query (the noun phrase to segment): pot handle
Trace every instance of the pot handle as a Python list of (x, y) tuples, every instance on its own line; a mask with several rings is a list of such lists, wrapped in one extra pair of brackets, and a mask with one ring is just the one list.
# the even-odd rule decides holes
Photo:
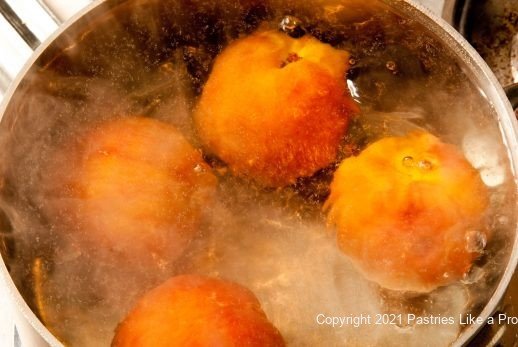
[(518, 108), (518, 83), (514, 83), (510, 85), (509, 85), (504, 88), (504, 90), (513, 108), (514, 111), (515, 109), (515, 115), (516, 113), (518, 118), (518, 112), (517, 114)]
[[(0, 19), (5, 20), (6, 24), (14, 30), (14, 36), (10, 39), (16, 41), (12, 44), (0, 45), (2, 49), (6, 49), (16, 59), (23, 62), (28, 57), (27, 46), (30, 50), (34, 50), (41, 44), (40, 39), (44, 39), (47, 34), (41, 34), (44, 32), (49, 34), (57, 28), (66, 19), (81, 7), (92, 1), (90, 0), (75, 1), (71, 2), (66, 0), (36, 0), (31, 3), (29, 9), (34, 10), (33, 16), (28, 17), (24, 10), (27, 4), (21, 6), (15, 2), (6, 0), (0, 0)], [(15, 64), (0, 65), (0, 100), (10, 84), (12, 79), (18, 71), (19, 66)], [(39, 36), (33, 29), (40, 30)], [(3, 29), (0, 35), (4, 34)], [(27, 47), (24, 47), (24, 41)]]

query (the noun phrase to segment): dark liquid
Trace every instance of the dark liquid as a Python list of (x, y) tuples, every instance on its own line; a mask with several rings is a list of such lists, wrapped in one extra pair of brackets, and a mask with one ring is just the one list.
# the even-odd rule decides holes
[[(507, 211), (513, 204), (511, 177), (500, 135), (489, 104), (463, 72), (453, 55), (417, 22), (402, 17), (376, 1), (362, 1), (322, 6), (290, 3), (281, 4), (250, 0), (241, 2), (161, 1), (130, 1), (114, 7), (108, 15), (93, 19), (89, 27), (69, 29), (73, 33), (45, 52), (28, 75), (7, 110), (2, 129), (4, 182), (1, 200), (12, 230), (2, 238), (1, 251), (22, 294), (49, 329), (65, 342), (74, 345), (109, 345), (114, 329), (140, 295), (174, 274), (195, 272), (231, 279), (250, 288), (259, 298), (267, 314), (291, 345), (341, 345), (345, 340), (357, 345), (394, 343), (448, 345), (461, 330), (457, 315), (467, 312), (478, 313), (498, 281), (503, 258), (493, 256), (505, 246), (514, 218)], [(289, 14), (300, 24), (289, 35), (307, 34), (351, 53), (351, 68), (343, 80), (363, 110), (344, 141), (354, 148), (342, 151), (341, 158), (356, 154), (370, 142), (390, 134), (401, 135), (416, 129), (425, 129), (447, 141), (463, 147), (467, 135), (484, 128), (488, 148), (501, 156), (492, 171), (493, 229), (498, 232), (466, 281), (423, 295), (387, 292), (366, 281), (337, 249), (333, 233), (326, 230), (321, 210), (334, 166), (281, 191), (266, 190), (218, 172), (221, 181), (220, 196), (212, 217), (180, 261), (155, 265), (152, 271), (122, 268), (107, 250), (81, 248), (65, 235), (82, 230), (64, 230), (59, 220), (66, 220), (66, 200), (57, 192), (75, 163), (61, 162), (58, 154), (65, 147), (81, 146), (73, 140), (99, 122), (122, 115), (142, 115), (173, 123), (194, 144), (198, 143), (189, 115), (211, 71), (213, 60), (229, 42), (261, 28), (276, 28)], [(456, 324), (444, 326), (417, 326), (404, 320), (394, 325), (367, 325), (336, 328), (315, 324), (317, 314), (344, 316), (370, 315), (373, 322), (380, 313), (453, 316)], [(215, 158), (206, 158), (217, 171), (225, 167)]]

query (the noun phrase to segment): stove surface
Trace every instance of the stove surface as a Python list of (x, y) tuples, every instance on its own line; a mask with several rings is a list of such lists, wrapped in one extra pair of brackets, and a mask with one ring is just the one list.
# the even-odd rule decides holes
[[(49, 35), (64, 21), (90, 2), (89, 0), (74, 1), (62, 0), (0, 0), (0, 4), (7, 3), (34, 34), (35, 43), (43, 41)], [(0, 54), (0, 101), (9, 83), (21, 68), (32, 52), (31, 45), (18, 34), (9, 24), (5, 17), (0, 14), (0, 51), (11, 54)], [(481, 33), (477, 33), (467, 38), (477, 40), (479, 49), (495, 72), (502, 84), (518, 81), (518, 63), (516, 67), (516, 75), (513, 74), (511, 63), (518, 55), (512, 43), (516, 41), (518, 46), (518, 39), (508, 41), (508, 47), (492, 48), (491, 43), (484, 46), (485, 42), (493, 37), (501, 37), (499, 32), (505, 28), (497, 24), (493, 26), (487, 25), (487, 16), (485, 20)], [(24, 342), (24, 332), (16, 330), (15, 323), (19, 318), (18, 309), (13, 306), (4, 290), (4, 286), (0, 285), (0, 345), (8, 347), (33, 346)], [(485, 326), (475, 340), (471, 342), (468, 346), (518, 346), (518, 325), (495, 324)], [(497, 314), (504, 313), (511, 317), (518, 317), (518, 277), (515, 274)], [(429, 8), (438, 15), (444, 15), (450, 17), (455, 0), (413, 0)], [(494, 0), (493, 2), (500, 3), (509, 2), (506, 0)], [(484, 31), (484, 26), (489, 30), (494, 29), (494, 31)], [(485, 1), (478, 1), (479, 6)], [(518, 0), (514, 2), (518, 7)]]

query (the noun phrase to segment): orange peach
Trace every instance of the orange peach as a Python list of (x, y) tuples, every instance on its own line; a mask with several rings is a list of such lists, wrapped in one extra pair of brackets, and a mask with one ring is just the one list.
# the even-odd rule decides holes
[(488, 192), (478, 173), (455, 146), (443, 143), (431, 134), (420, 132), (401, 137), (391, 137), (380, 140), (369, 146), (358, 156), (344, 160), (336, 171), (331, 187), (331, 193), (324, 207), (329, 210), (328, 221), (337, 227), (338, 243), (342, 251), (349, 256), (366, 277), (389, 289), (426, 292), (461, 279), (469, 269), (483, 247), (488, 236), (484, 226), (484, 217), (488, 204)]
[(186, 347), (217, 346), (226, 347), (235, 346), (266, 347), (285, 346), (284, 341), (278, 330), (269, 322), (259, 302), (252, 292), (237, 284), (219, 279), (190, 275), (181, 275), (173, 278), (148, 293), (141, 299), (118, 327), (112, 343), (112, 347), (139, 346), (177, 346)]
[(87, 135), (84, 146), (77, 186), (80, 198), (84, 202), (78, 213), (79, 218), (83, 221), (84, 229), (98, 245), (125, 252), (134, 257), (134, 252), (147, 255), (174, 258), (180, 254), (194, 235), (197, 229), (202, 207), (210, 202), (210, 197), (215, 190), (216, 178), (204, 162), (199, 151), (195, 150), (175, 127), (153, 119), (141, 117), (126, 117), (101, 124)]
[(260, 31), (232, 43), (218, 56), (195, 111), (194, 119), (200, 137), (208, 150), (225, 162), (235, 174), (247, 177), (266, 186), (277, 187), (292, 184), (297, 178), (309, 176), (332, 163), (336, 158), (340, 142), (346, 130), (349, 118), (357, 109), (347, 90), (344, 76), (348, 68), (349, 53), (336, 49), (309, 36), (295, 39), (276, 31)]

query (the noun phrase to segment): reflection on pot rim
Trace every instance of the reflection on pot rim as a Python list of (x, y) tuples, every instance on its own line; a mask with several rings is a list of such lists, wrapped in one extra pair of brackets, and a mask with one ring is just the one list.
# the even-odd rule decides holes
[[(450, 28), (444, 25), (443, 21), (439, 19), (418, 5), (395, 1), (390, 2), (407, 15), (412, 15), (434, 31), (445, 42), (451, 46), (460, 59), (465, 61), (469, 70), (474, 72), (471, 76), (477, 84), (484, 86), (484, 93), (492, 102), (500, 117), (502, 132), (508, 148), (512, 151), (517, 148), (516, 139), (516, 121), (511, 117), (512, 113), (503, 93), (488, 68), (471, 48), (461, 39), (459, 35)], [(93, 18), (114, 6), (117, 2), (106, 2), (98, 1), (70, 20), (64, 27), (37, 50), (33, 57), (13, 84), (0, 110), (3, 114), (8, 106), (9, 101), (16, 92), (17, 88), (38, 58), (49, 47), (53, 48), (55, 40), (60, 41), (67, 40), (68, 30), (76, 31)], [(29, 321), (46, 341), (54, 345), (60, 344), (46, 329), (29, 309), (11, 282), (8, 271), (2, 266), (2, 274), (6, 279), (11, 292)], [(486, 317), (491, 314), (503, 293), (512, 274), (518, 257), (515, 246), (504, 274), (492, 298), (481, 313), (481, 317)], [(473, 325), (464, 331), (456, 343), (462, 344), (468, 340), (480, 326)], [(517, 153), (513, 152), (508, 155), (512, 158), (513, 171), (516, 172), (517, 159)], [(64, 36), (59, 36), (65, 32)], [(85, 17), (82, 16), (89, 12)]]

